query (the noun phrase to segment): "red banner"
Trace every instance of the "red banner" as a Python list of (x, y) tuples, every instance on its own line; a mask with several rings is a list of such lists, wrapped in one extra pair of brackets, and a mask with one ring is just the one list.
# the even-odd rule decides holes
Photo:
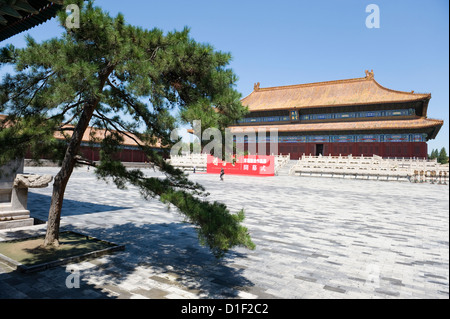
[(234, 164), (223, 161), (208, 154), (207, 163), (207, 174), (220, 174), (222, 167), (224, 170), (225, 175), (240, 175), (263, 176), (274, 176), (274, 160), (275, 162), (274, 156), (252, 155), (239, 157)]

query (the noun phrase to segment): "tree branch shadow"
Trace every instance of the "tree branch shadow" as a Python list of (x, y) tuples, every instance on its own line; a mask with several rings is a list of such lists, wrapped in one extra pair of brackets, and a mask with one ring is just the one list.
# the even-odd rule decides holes
[[(90, 214), (102, 212), (114, 211), (126, 209), (130, 209), (133, 207), (125, 207), (106, 205), (87, 202), (74, 200), (69, 199), (65, 198), (63, 204), (61, 215), (64, 216), (73, 216), (77, 215)], [(32, 207), (31, 212), (31, 216), (38, 219), (42, 221), (47, 221), (48, 217), (48, 214), (51, 202), (51, 196), (37, 193), (29, 192), (28, 197), (28, 207)]]
[[(237, 298), (240, 291), (245, 290), (255, 285), (244, 276), (244, 269), (231, 266), (233, 259), (246, 258), (246, 254), (235, 251), (229, 251), (223, 259), (217, 259), (207, 248), (200, 245), (194, 227), (186, 223), (167, 223), (136, 225), (132, 223), (121, 224), (108, 228), (93, 228), (85, 229), (71, 228), (75, 231), (86, 233), (91, 236), (125, 246), (125, 251), (120, 252), (109, 255), (105, 264), (99, 266), (108, 273), (108, 268), (111, 272), (110, 281), (117, 285), (123, 282), (129, 277), (136, 274), (136, 268), (150, 268), (149, 272), (156, 275), (150, 278), (161, 279), (168, 275), (176, 280), (167, 284), (178, 286), (184, 290), (194, 292), (203, 298)], [(142, 278), (144, 287), (144, 283), (148, 278)]]
[[(167, 296), (171, 287), (193, 294), (198, 298), (219, 299), (239, 298), (239, 292), (248, 290), (255, 285), (245, 277), (244, 268), (233, 265), (233, 261), (246, 258), (246, 254), (231, 250), (221, 259), (216, 259), (209, 249), (200, 245), (194, 227), (186, 223), (135, 224), (131, 222), (110, 227), (78, 227), (67, 225), (61, 228), (61, 232), (69, 230), (125, 246), (125, 250), (93, 259), (89, 259), (87, 263), (75, 263), (57, 267), (34, 273), (26, 274), (16, 271), (3, 272), (0, 264), (0, 298), (10, 298), (19, 299), (30, 298), (37, 299), (46, 298), (59, 299), (63, 298), (82, 299), (128, 298), (134, 293), (157, 299)], [(70, 289), (65, 285), (72, 269), (79, 270), (81, 284), (79, 289)], [(10, 238), (15, 238), (14, 230), (4, 233)], [(36, 235), (42, 235), (42, 225), (35, 230)], [(159, 295), (151, 292), (155, 290), (161, 291)], [(32, 235), (33, 231), (29, 230), (26, 235)], [(23, 235), (20, 229), (16, 235)]]
[[(239, 298), (239, 292), (249, 290), (254, 284), (244, 276), (245, 268), (238, 265), (240, 260), (246, 258), (247, 254), (238, 249), (229, 251), (223, 259), (216, 259), (209, 249), (200, 245), (195, 227), (188, 223), (182, 222), (152, 223), (142, 219), (138, 222), (124, 220), (122, 224), (114, 224), (104, 223), (106, 225), (90, 224), (87, 216), (84, 226), (66, 225), (60, 228), (61, 232), (68, 230), (87, 235), (125, 246), (125, 250), (91, 260), (90, 266), (84, 270), (83, 263), (66, 265), (30, 274), (23, 274), (17, 271), (2, 272), (0, 266), (0, 298), (50, 298), (54, 299), (65, 298), (127, 298), (131, 296), (133, 288), (123, 290), (123, 285), (138, 279), (142, 283), (134, 287), (149, 291), (155, 286), (168, 288), (173, 287), (192, 293), (201, 298)], [(132, 207), (120, 207), (65, 199), (61, 216), (71, 216), (128, 209)], [(28, 202), (32, 217), (46, 221), (51, 200), (50, 196), (30, 192)], [(12, 230), (1, 234), (4, 240), (45, 234), (45, 225), (38, 225), (25, 230)], [(70, 273), (66, 270), (72, 266), (76, 268), (80, 267), (81, 289), (68, 289), (64, 283)], [(164, 292), (154, 298), (164, 298)]]

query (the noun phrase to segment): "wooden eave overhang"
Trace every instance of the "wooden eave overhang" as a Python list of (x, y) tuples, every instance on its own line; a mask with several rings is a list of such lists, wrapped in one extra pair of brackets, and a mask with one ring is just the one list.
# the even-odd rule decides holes
[(232, 133), (235, 134), (251, 132), (256, 132), (259, 130), (264, 130), (268, 132), (272, 129), (276, 129), (280, 132), (291, 133), (309, 133), (332, 132), (355, 131), (374, 131), (387, 130), (391, 131), (404, 130), (410, 130), (415, 131), (422, 130), (426, 130), (428, 135), (428, 139), (434, 139), (439, 131), (443, 124), (443, 120), (429, 119), (420, 117), (415, 119), (407, 120), (373, 121), (332, 122), (322, 123), (300, 123), (296, 124), (270, 125), (242, 126), (235, 126), (230, 128)]
[(58, 11), (62, 8), (63, 0), (0, 0), (0, 41), (3, 41), (13, 36), (30, 29), (47, 21), (55, 17)]

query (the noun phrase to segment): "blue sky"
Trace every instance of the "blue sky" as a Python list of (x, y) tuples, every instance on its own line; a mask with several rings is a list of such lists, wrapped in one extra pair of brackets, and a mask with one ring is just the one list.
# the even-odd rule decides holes
[[(269, 1), (243, 0), (238, 1), (196, 0), (149, 1), (141, 0), (96, 0), (95, 3), (113, 15), (122, 12), (127, 22), (145, 28), (159, 28), (165, 31), (180, 30), (185, 26), (191, 27), (191, 35), (196, 41), (210, 43), (218, 50), (231, 52), (233, 59), (231, 66), (239, 78), (237, 89), (244, 97), (252, 92), (254, 83), (259, 82), (265, 87), (364, 77), (364, 69), (374, 70), (375, 78), (380, 84), (390, 89), (432, 94), (428, 114), (429, 118), (444, 119), (444, 125), (436, 139), (429, 142), (429, 150), (444, 147), (449, 150), (449, 2), (445, 0), (411, 1), (349, 0), (310, 1), (288, 0)], [(54, 20), (27, 32), (39, 41), (59, 35), (62, 31)], [(380, 28), (367, 29), (365, 22), (367, 17), (366, 6), (370, 4), (377, 4), (380, 10)], [(8, 43), (23, 47), (25, 32), (1, 43), (2, 46)]]

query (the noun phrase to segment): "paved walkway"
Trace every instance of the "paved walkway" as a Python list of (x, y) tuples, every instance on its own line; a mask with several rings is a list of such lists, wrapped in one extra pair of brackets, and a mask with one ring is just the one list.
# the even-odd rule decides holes
[[(196, 174), (191, 177), (206, 186), (212, 200), (224, 201), (234, 212), (244, 207), (246, 214), (245, 222), (257, 247), (253, 252), (239, 247), (228, 253), (223, 260), (216, 260), (207, 249), (199, 245), (195, 231), (191, 225), (184, 222), (181, 215), (156, 200), (144, 201), (132, 187), (125, 191), (117, 190), (115, 186), (96, 179), (92, 172), (78, 168), (69, 182), (63, 209), (62, 229), (77, 231), (107, 240), (126, 245), (125, 251), (76, 264), (72, 264), (32, 274), (20, 274), (0, 263), (0, 298), (449, 298), (449, 186), (440, 185), (283, 176), (260, 178), (255, 177), (225, 176), (225, 182), (219, 182), (219, 176)], [(50, 188), (30, 190), (29, 208), (33, 217), (46, 221), (51, 192)], [(45, 232), (45, 224), (21, 229), (0, 231), (0, 241)], [(56, 168), (26, 168), (27, 173), (56, 174)], [(79, 288), (67, 288), (66, 281), (76, 283), (79, 278)], [(147, 174), (157, 175), (148, 169)]]

